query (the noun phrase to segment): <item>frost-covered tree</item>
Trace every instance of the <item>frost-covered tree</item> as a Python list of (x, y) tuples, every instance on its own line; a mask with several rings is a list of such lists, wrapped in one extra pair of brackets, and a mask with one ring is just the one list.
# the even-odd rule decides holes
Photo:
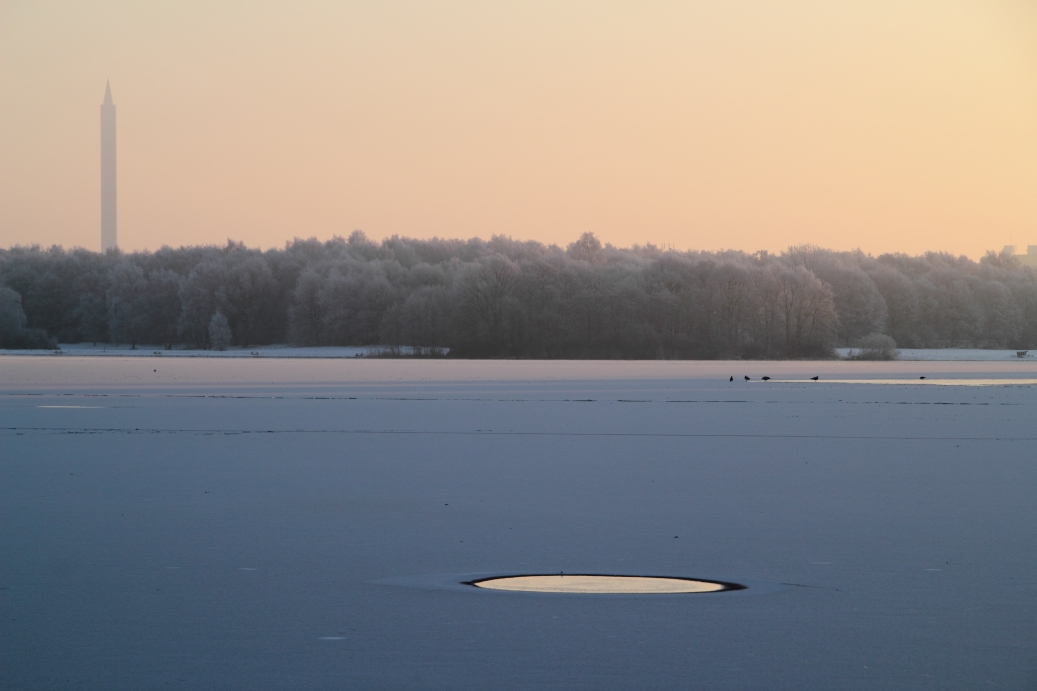
[(149, 318), (148, 303), (149, 295), (143, 269), (137, 265), (129, 262), (122, 262), (113, 269), (107, 295), (108, 322), (110, 334), (116, 342), (129, 343), (133, 350), (142, 341)]
[(226, 350), (231, 344), (232, 340), (232, 334), (230, 326), (227, 319), (221, 311), (217, 310), (213, 315), (209, 322), (208, 329), (209, 342), (210, 346), (213, 350), (222, 351)]
[(40, 329), (27, 328), (27, 319), (23, 309), (21, 295), (6, 286), (0, 285), (0, 348), (11, 349), (27, 349), (50, 348), (57, 347), (55, 343)]
[(835, 345), (851, 346), (872, 333), (888, 335), (902, 347), (1002, 347), (1037, 350), (1037, 272), (1008, 255), (991, 253), (979, 262), (944, 254), (870, 256), (860, 252), (835, 252), (806, 245), (782, 253), (667, 251), (651, 245), (616, 248), (587, 233), (565, 248), (505, 237), (419, 240), (397, 236), (375, 243), (358, 231), (346, 238), (295, 240), (281, 250), (258, 251), (230, 241), (224, 246), (169, 248), (131, 254), (20, 247), (0, 251), (0, 283), (20, 296), (25, 332), (37, 329), (64, 342), (105, 341), (210, 347), (209, 324), (217, 310), (225, 317), (236, 344), (361, 345), (442, 346), (459, 356), (565, 358), (823, 357)]

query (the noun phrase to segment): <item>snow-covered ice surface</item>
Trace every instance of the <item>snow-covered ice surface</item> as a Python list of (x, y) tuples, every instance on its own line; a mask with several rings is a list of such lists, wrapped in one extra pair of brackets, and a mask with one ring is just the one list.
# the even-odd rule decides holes
[[(1037, 385), (1037, 362), (569, 362), (22, 357), (0, 358), (0, 689), (272, 688), (441, 689), (1028, 689), (1037, 684)], [(442, 574), (564, 573), (679, 576), (750, 584), (749, 590), (695, 595), (565, 595), (393, 586), (383, 582), (444, 581)], [(1000, 381), (992, 386), (907, 386), (919, 378)]]

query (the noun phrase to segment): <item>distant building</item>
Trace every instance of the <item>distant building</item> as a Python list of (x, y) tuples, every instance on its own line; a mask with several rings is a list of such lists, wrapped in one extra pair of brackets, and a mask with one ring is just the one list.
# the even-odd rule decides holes
[(1004, 248), (1003, 252), (1010, 254), (1016, 258), (1023, 266), (1037, 267), (1037, 245), (1028, 245), (1027, 250), (1025, 254), (1020, 253), (1016, 253), (1016, 246), (1009, 245)]
[(101, 252), (117, 248), (117, 184), (116, 155), (116, 107), (112, 99), (110, 84), (106, 84), (106, 89), (103, 103), (100, 107), (101, 178)]

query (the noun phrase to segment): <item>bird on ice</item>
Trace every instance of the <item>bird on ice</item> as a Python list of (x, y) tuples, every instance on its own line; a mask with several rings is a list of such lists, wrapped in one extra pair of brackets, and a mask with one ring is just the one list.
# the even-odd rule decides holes
[(733, 382), (733, 376), (734, 375), (730, 376), (729, 381), (732, 382)]
[(764, 376), (760, 378), (764, 381), (769, 381), (771, 378), (768, 376)]
[(819, 380), (819, 376), (814, 376), (810, 378), (813, 381), (817, 381)]
[(745, 381), (750, 381), (750, 377), (748, 376), (744, 376)]

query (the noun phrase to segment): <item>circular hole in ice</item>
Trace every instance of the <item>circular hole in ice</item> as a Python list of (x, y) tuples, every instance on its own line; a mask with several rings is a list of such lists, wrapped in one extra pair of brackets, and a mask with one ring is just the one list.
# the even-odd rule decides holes
[(745, 589), (738, 584), (679, 577), (573, 574), (541, 574), (494, 577), (470, 581), (466, 584), (481, 588), (501, 591), (580, 594), (677, 594), (706, 593)]

